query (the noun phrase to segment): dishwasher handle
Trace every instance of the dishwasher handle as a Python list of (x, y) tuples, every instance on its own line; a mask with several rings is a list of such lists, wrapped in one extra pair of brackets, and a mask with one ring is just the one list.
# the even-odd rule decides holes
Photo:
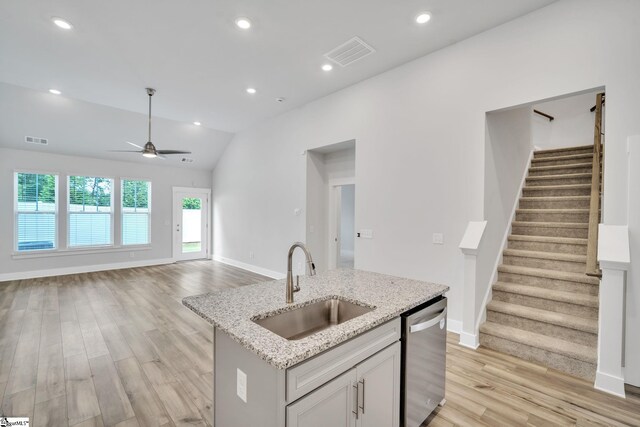
[(446, 306), (437, 316), (431, 319), (421, 323), (415, 324), (410, 326), (410, 333), (418, 332), (429, 328), (438, 323), (446, 316), (447, 312)]

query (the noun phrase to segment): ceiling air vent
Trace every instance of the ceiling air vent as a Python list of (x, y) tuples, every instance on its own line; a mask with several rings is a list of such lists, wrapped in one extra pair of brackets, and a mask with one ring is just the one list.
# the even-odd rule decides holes
[(48, 145), (48, 140), (44, 138), (35, 137), (29, 136), (25, 136), (25, 141), (26, 143), (44, 145)]
[(328, 59), (337, 64), (344, 67), (375, 52), (375, 50), (358, 37), (354, 37), (345, 43), (332, 50), (324, 55)]
[(184, 157), (181, 160), (181, 162), (186, 163), (193, 163), (194, 160), (192, 158), (188, 158)]

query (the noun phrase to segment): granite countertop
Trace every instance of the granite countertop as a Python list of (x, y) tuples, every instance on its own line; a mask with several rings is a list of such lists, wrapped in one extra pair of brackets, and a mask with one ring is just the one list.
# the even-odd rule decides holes
[[(408, 310), (447, 292), (450, 287), (431, 283), (358, 270), (335, 270), (310, 277), (300, 277), (300, 291), (294, 294), (294, 304), (285, 304), (285, 280), (271, 281), (184, 298), (183, 304), (246, 348), (277, 368), (284, 369), (290, 367), (394, 318)], [(287, 340), (255, 323), (250, 319), (265, 317), (313, 303), (334, 295), (348, 301), (376, 307), (372, 311), (299, 340)]]

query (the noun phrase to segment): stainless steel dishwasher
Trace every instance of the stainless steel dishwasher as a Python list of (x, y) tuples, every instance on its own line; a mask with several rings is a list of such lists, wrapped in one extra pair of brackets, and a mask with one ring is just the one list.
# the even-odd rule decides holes
[(447, 300), (444, 296), (419, 306), (402, 315), (402, 373), (401, 424), (405, 427), (419, 427), (423, 422), (439, 404), (444, 403), (445, 389), (446, 354), (446, 326)]

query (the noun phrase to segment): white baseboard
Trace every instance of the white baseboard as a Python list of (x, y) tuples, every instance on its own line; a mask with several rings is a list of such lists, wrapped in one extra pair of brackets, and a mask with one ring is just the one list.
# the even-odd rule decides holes
[(21, 280), (35, 278), (56, 276), (112, 270), (168, 264), (175, 263), (171, 257), (165, 259), (143, 260), (128, 262), (114, 263), (94, 265), (88, 265), (40, 270), (9, 273), (0, 274), (0, 282), (14, 280)]
[(462, 330), (462, 321), (453, 319), (447, 318), (447, 331), (458, 334), (460, 334)]
[(286, 277), (286, 274), (267, 269), (257, 266), (239, 261), (224, 257), (213, 254), (213, 258), (214, 260), (225, 264), (245, 270), (265, 276), (275, 279), (282, 279)]
[(625, 386), (624, 379), (619, 377), (597, 371), (596, 376), (594, 387), (595, 388), (604, 392), (615, 395), (620, 397), (625, 398)]
[(479, 346), (479, 335), (477, 334), (470, 334), (463, 331), (461, 331), (460, 334), (460, 339), (459, 344), (465, 347), (470, 348), (476, 350)]

